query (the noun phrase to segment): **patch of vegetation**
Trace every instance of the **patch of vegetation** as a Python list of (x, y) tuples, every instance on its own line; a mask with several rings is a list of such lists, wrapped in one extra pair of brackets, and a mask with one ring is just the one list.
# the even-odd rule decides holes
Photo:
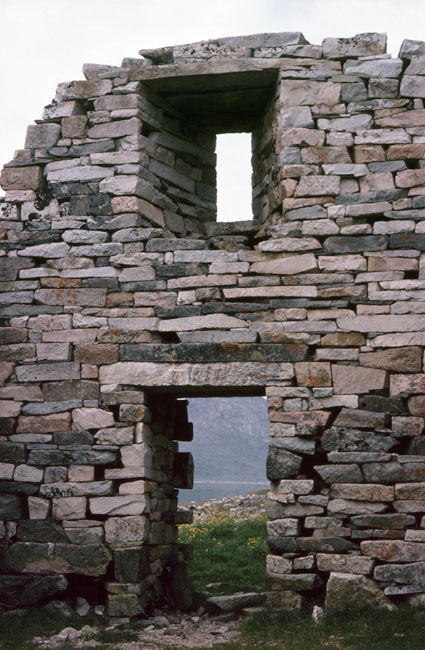
[(192, 544), (194, 549), (194, 559), (190, 561), (188, 565), (192, 586), (195, 591), (204, 591), (207, 584), (220, 582), (229, 583), (228, 592), (236, 591), (238, 587), (248, 585), (253, 588), (264, 589), (265, 585), (265, 557), (267, 553), (266, 515), (239, 521), (233, 516), (219, 512), (213, 515), (205, 521), (179, 526), (179, 538), (181, 542)]
[[(241, 627), (242, 633), (240, 638), (228, 644), (214, 645), (215, 650), (304, 650), (308, 648), (316, 650), (423, 650), (425, 639), (425, 617), (423, 612), (402, 605), (396, 612), (369, 609), (349, 616), (345, 613), (325, 616), (319, 624), (314, 623), (309, 614), (282, 614), (277, 621), (271, 621), (266, 614), (259, 614), (243, 623)], [(162, 650), (181, 650), (176, 646), (170, 646)]]
[(423, 650), (425, 641), (425, 617), (422, 611), (401, 605), (398, 610), (393, 612), (369, 609), (355, 613), (328, 614), (318, 624), (314, 623), (309, 614), (282, 614), (276, 621), (271, 621), (266, 614), (257, 615), (243, 624), (241, 637), (230, 646), (224, 646), (229, 650), (251, 650), (261, 648), (279, 648), (279, 650), (304, 650), (309, 647), (318, 650), (392, 650)]
[[(1, 650), (16, 650), (21, 647), (27, 650), (39, 650), (40, 646), (30, 641), (35, 637), (47, 637), (57, 634), (66, 627), (72, 627), (78, 630), (87, 625), (92, 626), (99, 625), (100, 619), (94, 615), (91, 616), (81, 617), (76, 614), (71, 617), (64, 616), (59, 613), (53, 614), (51, 611), (44, 613), (43, 609), (35, 608), (27, 610), (19, 610), (16, 612), (0, 612), (0, 646)], [(66, 650), (74, 648), (72, 641), (68, 641), (61, 646), (61, 650)]]
[[(131, 622), (125, 626), (107, 627), (107, 619), (100, 618), (93, 614), (83, 617), (76, 615), (69, 617), (58, 614), (43, 614), (43, 610), (36, 609), (32, 610), (23, 610), (16, 612), (0, 612), (0, 650), (7, 650), (39, 650), (42, 646), (32, 641), (35, 637), (50, 637), (56, 635), (64, 629), (71, 627), (79, 631), (86, 626), (97, 628), (96, 632), (88, 634), (86, 638), (95, 640), (99, 644), (99, 648), (104, 648), (103, 644), (112, 644), (114, 648), (138, 639), (137, 630), (140, 626), (137, 620)], [(75, 650), (82, 647), (82, 639), (77, 640), (69, 639), (60, 644), (60, 650)]]
[(100, 629), (94, 637), (96, 641), (106, 644), (109, 643), (127, 643), (138, 640), (138, 636), (137, 632), (128, 628), (128, 625), (126, 629), (118, 627), (114, 628), (104, 628)]

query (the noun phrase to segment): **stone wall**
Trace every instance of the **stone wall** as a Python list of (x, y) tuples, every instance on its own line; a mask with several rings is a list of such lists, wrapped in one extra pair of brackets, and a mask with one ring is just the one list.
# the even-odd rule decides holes
[[(425, 42), (404, 41), (398, 59), (385, 55), (386, 35), (364, 34), (348, 39), (325, 39), (322, 46), (310, 45), (299, 32), (241, 37), (142, 52), (144, 59), (125, 59), (121, 66), (84, 65), (86, 80), (60, 84), (54, 101), (28, 130), (25, 145), (2, 171), (0, 275), (2, 288), (0, 461), (0, 606), (26, 606), (60, 593), (75, 594), (90, 587), (94, 602), (107, 602), (110, 615), (137, 614), (180, 593), (173, 579), (191, 552), (177, 543), (177, 524), (188, 520), (177, 508), (177, 489), (191, 485), (193, 470), (190, 455), (178, 453), (178, 440), (192, 439), (183, 397), (194, 395), (267, 395), (271, 441), (268, 460), (269, 606), (279, 609), (310, 594), (317, 601), (326, 584), (328, 603), (348, 584), (369, 594), (372, 588), (386, 607), (390, 598), (425, 592), (423, 565), (425, 558), (424, 334), (425, 166)], [(253, 221), (215, 224), (215, 134), (231, 130), (253, 131)]]

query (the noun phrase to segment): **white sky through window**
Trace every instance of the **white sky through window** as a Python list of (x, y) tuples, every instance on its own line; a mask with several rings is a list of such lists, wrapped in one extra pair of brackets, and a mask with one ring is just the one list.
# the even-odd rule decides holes
[(217, 216), (217, 221), (226, 222), (250, 220), (252, 215), (251, 199), (252, 195), (251, 178), (252, 173), (251, 158), (251, 133), (230, 133), (217, 135)]

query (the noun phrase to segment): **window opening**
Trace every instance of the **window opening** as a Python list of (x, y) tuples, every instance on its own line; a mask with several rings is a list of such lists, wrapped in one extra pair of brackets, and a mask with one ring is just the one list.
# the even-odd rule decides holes
[(217, 222), (245, 221), (253, 219), (252, 208), (252, 176), (251, 153), (251, 133), (227, 133), (217, 135), (217, 144), (216, 148), (217, 160)]

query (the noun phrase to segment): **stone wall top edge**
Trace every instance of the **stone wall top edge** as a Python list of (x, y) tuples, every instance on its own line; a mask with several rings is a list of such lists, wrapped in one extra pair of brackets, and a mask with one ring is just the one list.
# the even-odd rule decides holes
[[(168, 64), (174, 61), (193, 57), (210, 58), (218, 55), (242, 57), (260, 57), (262, 51), (266, 51), (266, 57), (275, 54), (279, 56), (292, 56), (297, 52), (315, 52), (316, 56), (328, 58), (340, 58), (366, 56), (386, 55), (387, 35), (383, 33), (367, 32), (344, 38), (328, 37), (323, 40), (321, 45), (310, 44), (301, 32), (275, 32), (213, 39), (187, 44), (177, 45), (148, 49), (142, 49), (138, 52), (146, 59), (150, 60), (156, 65)], [(275, 50), (274, 54), (269, 50)]]
[[(121, 72), (137, 71), (137, 79), (147, 79), (157, 76), (155, 69), (162, 68), (161, 76), (166, 76), (166, 69), (171, 75), (180, 69), (186, 69), (190, 74), (194, 74), (195, 70), (189, 70), (186, 66), (193, 64), (206, 64), (204, 68), (199, 68), (198, 74), (208, 74), (210, 65), (228, 66), (247, 65), (247, 61), (256, 69), (279, 67), (279, 61), (290, 58), (305, 59), (350, 59), (375, 57), (396, 58), (391, 54), (387, 54), (387, 33), (369, 32), (357, 34), (351, 37), (328, 37), (323, 40), (321, 45), (310, 43), (301, 32), (276, 32), (212, 39), (191, 43), (139, 50), (140, 58), (124, 58), (120, 67), (108, 65), (88, 64), (83, 65), (83, 71), (87, 79), (100, 78), (111, 78)], [(397, 56), (408, 62), (414, 56), (425, 56), (425, 41), (405, 39)]]

